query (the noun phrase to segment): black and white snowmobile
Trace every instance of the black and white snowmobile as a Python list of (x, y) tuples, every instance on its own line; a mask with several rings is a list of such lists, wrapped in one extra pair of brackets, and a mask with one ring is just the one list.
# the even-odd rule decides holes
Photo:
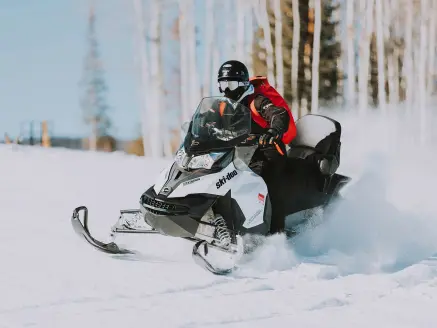
[[(176, 153), (173, 163), (163, 170), (153, 185), (140, 196), (140, 208), (132, 210), (121, 210), (119, 219), (112, 228), (110, 235), (113, 241), (105, 243), (95, 239), (88, 230), (88, 209), (84, 205), (75, 209), (71, 220), (74, 230), (94, 247), (104, 252), (114, 254), (128, 254), (136, 252), (118, 246), (115, 242), (116, 235), (132, 233), (157, 234), (187, 239), (194, 242), (192, 256), (196, 262), (213, 273), (224, 274), (231, 272), (248, 248), (250, 236), (265, 236), (269, 234), (272, 207), (267, 186), (263, 179), (249, 168), (249, 164), (258, 146), (258, 136), (251, 133), (251, 111), (243, 105), (223, 97), (208, 97), (202, 99), (186, 131), (184, 142)], [(312, 154), (322, 155), (318, 168), (319, 172), (314, 173), (320, 181), (320, 187), (315, 190), (298, 193), (301, 199), (295, 202), (291, 208), (288, 201), (278, 206), (283, 206), (284, 215), (300, 213), (313, 208), (324, 208), (339, 195), (340, 190), (351, 178), (335, 173), (339, 165), (341, 125), (336, 121), (325, 116), (309, 114), (296, 121), (297, 136), (287, 148), (287, 161), (305, 163)], [(285, 194), (298, 186), (292, 182), (293, 174), (289, 175), (285, 174), (282, 188)], [(217, 112), (211, 108), (221, 108)], [(293, 224), (301, 224), (298, 219)], [(84, 215), (81, 222), (81, 211)]]

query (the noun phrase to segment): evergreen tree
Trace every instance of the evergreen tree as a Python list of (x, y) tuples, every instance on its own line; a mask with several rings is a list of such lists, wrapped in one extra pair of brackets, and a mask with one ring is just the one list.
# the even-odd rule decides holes
[(85, 58), (83, 77), (80, 84), (85, 90), (81, 102), (82, 107), (86, 124), (91, 125), (91, 134), (89, 142), (89, 148), (94, 150), (100, 147), (99, 139), (104, 136), (108, 136), (111, 123), (107, 114), (109, 108), (106, 101), (105, 93), (107, 89), (106, 83), (104, 77), (104, 73), (98, 49), (98, 43), (95, 30), (95, 14), (93, 8), (91, 8), (88, 23), (87, 39), (88, 45), (88, 52)]
[(373, 105), (376, 106), (378, 105), (378, 63), (377, 56), (376, 37), (375, 33), (372, 33), (370, 45), (370, 63), (369, 68), (370, 72), (369, 73), (370, 77), (369, 82), (370, 97), (371, 97)]
[[(325, 104), (336, 99), (338, 95), (338, 77), (342, 76), (337, 65), (337, 61), (340, 51), (340, 44), (335, 37), (335, 31), (337, 22), (333, 21), (333, 12), (339, 7), (331, 5), (331, 1), (326, 0), (322, 2), (322, 20), (319, 87), (320, 104)], [(314, 10), (309, 7), (309, 0), (299, 0), (300, 26), (299, 58), (298, 81), (298, 92), (299, 104), (304, 98), (308, 101), (305, 107), (309, 108), (311, 101), (311, 77), (312, 51), (314, 27)], [(292, 0), (281, 0), (281, 4), (283, 25), (283, 48), (282, 46), (284, 65), (284, 97), (290, 106), (292, 102), (291, 77), (291, 54), (293, 34), (293, 25)], [(260, 27), (256, 32), (255, 36), (253, 56), (254, 70), (255, 75), (266, 75), (266, 53), (263, 43), (263, 31)], [(273, 44), (275, 39), (274, 32), (274, 26), (275, 24), (273, 10), (269, 7), (268, 10), (272, 34), (271, 36)]]
[(319, 97), (326, 102), (334, 101), (341, 94), (338, 92), (339, 86), (339, 78), (343, 77), (342, 72), (338, 69), (337, 60), (339, 58), (341, 51), (341, 44), (336, 38), (336, 30), (338, 22), (333, 20), (333, 15), (336, 10), (339, 10), (339, 4), (335, 6), (329, 1), (323, 1), (322, 21), (321, 38), (321, 48), (319, 74), (320, 76), (319, 93)]

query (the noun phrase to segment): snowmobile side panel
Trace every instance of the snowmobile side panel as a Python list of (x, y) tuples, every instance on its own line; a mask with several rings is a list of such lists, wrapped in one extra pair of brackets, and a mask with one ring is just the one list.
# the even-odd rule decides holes
[(263, 223), (263, 218), (265, 203), (265, 199), (268, 193), (267, 186), (262, 178), (250, 170), (241, 170), (235, 167), (232, 161), (225, 169), (219, 172), (209, 174), (201, 178), (195, 183), (179, 184), (177, 188), (171, 192), (168, 198), (179, 198), (198, 193), (199, 190), (203, 190), (207, 194), (220, 196), (224, 196), (232, 189), (232, 197), (236, 200), (244, 214), (245, 218), (244, 227), (247, 229), (255, 227)]
[(203, 193), (220, 196), (223, 196), (239, 182), (243, 181), (240, 178), (241, 174), (240, 173), (231, 162), (227, 167), (220, 171), (203, 170), (208, 172), (208, 174), (203, 173), (202, 177), (194, 183), (191, 181), (187, 181), (188, 183), (179, 184), (168, 194), (168, 198), (179, 198), (198, 193), (201, 189)]
[[(88, 243), (98, 250), (106, 253), (115, 254), (135, 254), (132, 251), (125, 249), (119, 247), (116, 243), (112, 242), (108, 243), (104, 243), (96, 239), (90, 234), (88, 226), (88, 209), (84, 206), (80, 206), (75, 209), (72, 216), (71, 221), (74, 230), (78, 235), (83, 237)], [(80, 211), (84, 211), (84, 220), (83, 225), (80, 221), (79, 216)]]
[(176, 163), (172, 163), (163, 170), (160, 173), (153, 187), (156, 193), (159, 193), (162, 188), (166, 183), (168, 180), (170, 173), (174, 166), (176, 166)]

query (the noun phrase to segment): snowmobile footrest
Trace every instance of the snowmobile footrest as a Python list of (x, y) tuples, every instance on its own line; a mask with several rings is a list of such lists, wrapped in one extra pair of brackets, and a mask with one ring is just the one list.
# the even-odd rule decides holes
[[(91, 245), (98, 250), (106, 253), (115, 254), (134, 254), (134, 252), (119, 247), (116, 243), (112, 242), (108, 243), (104, 243), (96, 239), (90, 234), (88, 226), (88, 209), (84, 206), (80, 206), (75, 209), (72, 216), (71, 221), (73, 228), (78, 235), (82, 237)], [(84, 213), (83, 224), (80, 220), (80, 216), (79, 214), (82, 210)]]

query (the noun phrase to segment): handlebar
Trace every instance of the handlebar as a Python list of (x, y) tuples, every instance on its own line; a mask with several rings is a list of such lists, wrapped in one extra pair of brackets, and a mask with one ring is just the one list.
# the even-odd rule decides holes
[[(242, 143), (245, 145), (251, 146), (259, 143), (259, 140), (262, 135), (263, 134), (249, 134), (248, 138)], [(285, 154), (281, 148), (278, 143), (274, 143), (275, 147), (279, 154), (280, 153), (283, 157)], [(261, 150), (263, 150), (262, 147)]]

